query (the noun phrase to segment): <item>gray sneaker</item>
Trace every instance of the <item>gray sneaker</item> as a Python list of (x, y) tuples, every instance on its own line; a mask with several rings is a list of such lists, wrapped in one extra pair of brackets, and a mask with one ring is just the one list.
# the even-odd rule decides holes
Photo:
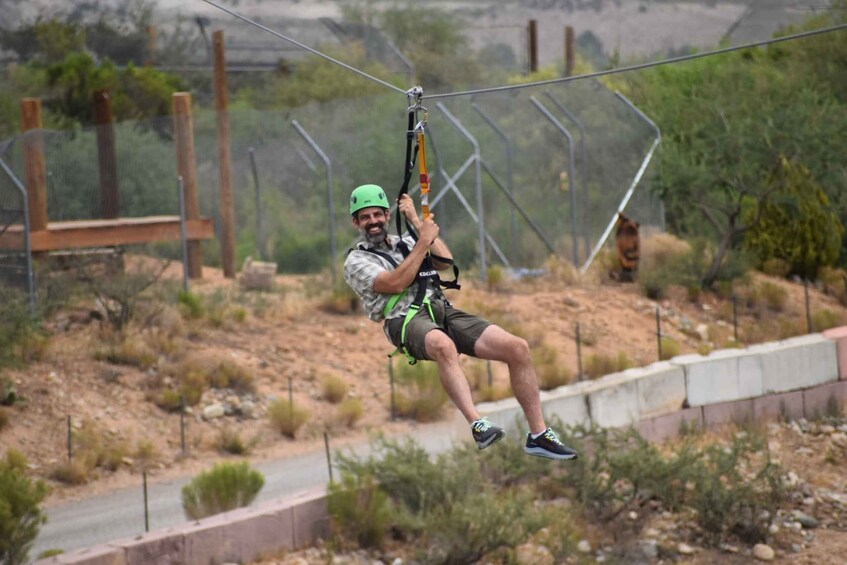
[(472, 433), (478, 447), (481, 450), (486, 448), (500, 440), (506, 435), (503, 429), (492, 424), (485, 418), (480, 418), (471, 424)]
[(570, 460), (578, 458), (577, 452), (567, 446), (562, 442), (551, 428), (548, 428), (534, 440), (529, 432), (527, 438), (524, 450), (527, 454), (534, 456), (558, 460)]

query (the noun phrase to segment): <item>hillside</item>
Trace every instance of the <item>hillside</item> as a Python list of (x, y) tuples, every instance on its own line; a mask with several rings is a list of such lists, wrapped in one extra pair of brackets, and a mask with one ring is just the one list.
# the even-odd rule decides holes
[[(206, 311), (194, 319), (175, 305), (159, 306), (137, 316), (149, 320), (146, 330), (133, 323), (122, 341), (106, 325), (87, 316), (92, 304), (80, 303), (75, 310), (59, 312), (48, 324), (49, 337), (39, 359), (26, 367), (4, 370), (2, 376), (24, 400), (6, 409), (10, 422), (0, 433), (2, 447), (19, 449), (28, 457), (33, 474), (43, 478), (55, 477), (67, 460), (67, 417), (73, 422), (75, 454), (97, 450), (98, 466), (84, 471), (74, 487), (51, 479), (53, 490), (48, 503), (81, 498), (137, 482), (140, 469), (148, 468), (152, 481), (192, 474), (224, 456), (218, 448), (225, 436), (241, 438), (255, 460), (283, 457), (318, 447), (326, 430), (335, 445), (364, 438), (371, 430), (405, 430), (411, 425), (409, 420), (391, 421), (390, 388), (386, 354), (391, 350), (379, 326), (328, 294), (328, 281), (314, 277), (278, 276), (272, 292), (245, 292), (214, 269), (205, 268), (204, 279), (193, 283), (192, 292), (205, 297)], [(657, 359), (656, 308), (660, 308), (666, 355), (677, 344), (680, 355), (732, 344), (731, 302), (706, 292), (691, 300), (684, 289), (674, 288), (659, 303), (643, 298), (637, 284), (619, 284), (591, 274), (579, 281), (556, 269), (543, 278), (500, 282), (490, 289), (468, 275), (463, 290), (450, 296), (457, 307), (481, 313), (525, 337), (544, 360), (538, 367), (541, 378), (574, 379), (577, 372), (575, 324), (580, 324), (583, 371), (605, 373), (631, 365), (646, 365)], [(756, 274), (740, 292), (738, 329), (742, 340), (760, 342), (805, 332), (804, 286)], [(181, 455), (179, 415), (156, 406), (164, 389), (173, 388), (183, 373), (228, 360), (232, 375), (245, 375), (255, 383), (255, 393), (209, 388), (188, 414), (186, 429), (187, 458)], [(273, 399), (288, 399), (290, 385), (294, 403), (306, 409), (309, 419), (292, 440), (271, 428), (266, 412)], [(331, 376), (348, 384), (347, 396), (361, 400), (362, 417), (350, 427), (341, 421), (337, 406), (323, 399), (323, 382)], [(813, 314), (825, 310), (830, 323), (844, 318), (844, 311), (835, 299), (811, 287), (810, 303)], [(494, 364), (491, 372), (494, 394), (477, 387), (477, 397), (508, 394), (505, 367)], [(762, 304), (763, 287), (781, 287), (788, 293), (779, 313)], [(472, 381), (484, 385), (488, 375), (485, 364), (465, 357), (463, 362)], [(179, 266), (171, 265), (164, 277), (179, 280)], [(395, 373), (404, 361), (394, 359)], [(414, 394), (398, 385), (398, 392)]]

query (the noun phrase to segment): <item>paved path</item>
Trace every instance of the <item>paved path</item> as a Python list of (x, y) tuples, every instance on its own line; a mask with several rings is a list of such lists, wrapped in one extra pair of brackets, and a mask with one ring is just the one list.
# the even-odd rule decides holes
[[(30, 554), (33, 559), (47, 549), (60, 549), (68, 551), (136, 536), (144, 532), (144, 512), (142, 488), (139, 486), (123, 489), (101, 496), (54, 506), (47, 509), (48, 522), (43, 526)], [(330, 478), (324, 445), (320, 445), (317, 449), (297, 456), (258, 463), (253, 466), (265, 476), (265, 484), (255, 502), (263, 502), (288, 496), (311, 488), (325, 486)], [(149, 526), (151, 531), (186, 522), (181, 503), (181, 488), (193, 478), (187, 477), (158, 483), (148, 483)], [(444, 452), (453, 446), (456, 433), (455, 421), (429, 425), (419, 428), (425, 435), (416, 436), (416, 441), (433, 454)], [(367, 441), (339, 449), (343, 453), (363, 457), (371, 454), (371, 443)]]

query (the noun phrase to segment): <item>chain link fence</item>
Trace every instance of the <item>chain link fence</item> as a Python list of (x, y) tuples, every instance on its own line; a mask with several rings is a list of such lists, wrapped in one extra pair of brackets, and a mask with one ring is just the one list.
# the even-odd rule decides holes
[[(429, 109), (427, 157), (432, 183), (431, 206), (460, 266), (477, 270), (484, 279), (487, 265), (498, 264), (513, 270), (538, 270), (551, 254), (582, 266), (613, 220), (658, 134), (648, 122), (623, 100), (597, 83), (584, 81), (473, 97), (462, 96), (424, 103)], [(376, 183), (396, 195), (403, 177), (407, 101), (394, 94), (311, 105), (287, 112), (233, 111), (229, 113), (237, 255), (239, 263), (248, 255), (277, 263), (280, 273), (331, 271), (336, 281), (346, 251), (357, 237), (347, 214), (349, 191), (360, 183)], [(180, 214), (172, 119), (167, 117), (115, 125), (115, 157), (121, 218)], [(45, 131), (28, 133), (43, 136), (48, 199), (48, 216), (51, 222), (102, 218), (96, 127), (63, 132)], [(195, 110), (193, 119), (200, 214), (212, 218), (220, 234), (216, 115), (212, 111)], [(6, 223), (20, 222), (23, 196), (11, 178), (24, 179), (23, 136), (7, 141), (2, 156), (10, 171), (0, 181), (0, 198)], [(627, 213), (643, 225), (663, 226), (661, 203), (650, 199), (643, 179), (626, 205)], [(211, 241), (204, 243), (206, 265), (220, 264), (219, 245)], [(155, 246), (163, 255), (179, 259), (178, 244)], [(25, 256), (24, 249), (4, 253), (4, 260)]]

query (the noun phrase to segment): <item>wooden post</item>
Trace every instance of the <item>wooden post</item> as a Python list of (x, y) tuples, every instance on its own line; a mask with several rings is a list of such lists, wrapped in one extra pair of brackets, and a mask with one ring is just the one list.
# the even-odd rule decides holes
[(538, 71), (537, 34), (537, 22), (534, 18), (528, 21), (528, 42), (529, 64), (529, 69), (530, 73)]
[(565, 26), (565, 76), (567, 77), (572, 76), (574, 70), (575, 56), (575, 45), (574, 30), (572, 26)]
[(21, 102), (22, 132), (31, 132), (24, 136), (24, 158), (25, 176), (30, 226), (31, 231), (42, 231), (47, 229), (48, 215), (46, 185), (46, 172), (43, 137), (41, 132), (42, 126), (40, 98), (23, 98)]
[[(196, 171), (196, 165), (193, 134), (193, 124), (191, 110), (191, 94), (186, 92), (174, 93), (172, 98), (175, 142), (178, 174), (183, 177), (185, 196), (186, 220), (196, 220), (200, 219)], [(202, 278), (202, 249), (199, 241), (188, 241), (188, 272), (190, 278)]]
[(101, 207), (101, 214), (104, 219), (111, 219), (120, 217), (120, 208), (115, 149), (115, 140), (112, 111), (110, 94), (108, 90), (98, 90), (93, 93), (94, 111), (98, 157)]
[(152, 66), (156, 64), (157, 44), (157, 28), (151, 24), (146, 27), (147, 41), (145, 66)]
[[(221, 254), (224, 273), (225, 278), (235, 278), (235, 239), (234, 212), (231, 173), (230, 127), (228, 117), (228, 99), (225, 55), (224, 32), (216, 29), (213, 33), (213, 50), (215, 93), (217, 122), (217, 142), (219, 169), (219, 196), (221, 235)], [(262, 213), (257, 209), (257, 214)]]

